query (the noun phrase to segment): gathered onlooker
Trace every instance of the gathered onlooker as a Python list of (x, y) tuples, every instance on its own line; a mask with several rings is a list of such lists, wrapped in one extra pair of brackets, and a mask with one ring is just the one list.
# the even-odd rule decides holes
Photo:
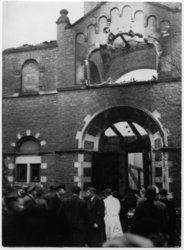
[(105, 209), (105, 216), (104, 218), (105, 222), (105, 226), (106, 238), (107, 240), (114, 237), (121, 236), (123, 235), (123, 233), (121, 225), (119, 216), (120, 210), (120, 203), (118, 199), (112, 196), (112, 191), (110, 188), (106, 188), (108, 189), (105, 189), (105, 194), (106, 198), (104, 199)]
[(5, 196), (3, 196), (2, 202), (3, 200), (2, 207), (2, 245), (6, 247), (17, 247), (24, 246), (26, 242), (26, 232), (24, 226), (24, 218), (22, 215), (22, 205), (20, 204), (18, 195), (16, 191), (12, 190), (9, 194), (8, 192)]
[(175, 240), (176, 221), (176, 210), (174, 202), (172, 200), (168, 199), (168, 196), (169, 194), (166, 189), (161, 189), (159, 192), (160, 198), (159, 200), (165, 204), (167, 208), (168, 214), (168, 223), (167, 232), (169, 236), (169, 240), (168, 243), (169, 247), (174, 247), (176, 243)]
[(87, 235), (87, 243), (89, 247), (101, 247), (103, 242), (105, 241), (105, 233), (104, 214), (104, 204), (103, 199), (97, 196), (96, 193), (96, 189), (93, 187), (88, 187), (86, 193), (87, 203), (89, 218), (89, 227)]
[(156, 188), (153, 186), (148, 186), (147, 191), (146, 189), (145, 201), (142, 201), (136, 209), (135, 212), (133, 219), (133, 224), (131, 230), (132, 233), (136, 234), (153, 239), (157, 239), (162, 237), (159, 236), (161, 235), (165, 236), (167, 224), (167, 209), (165, 205), (162, 202), (156, 201), (157, 194), (156, 192)]
[(61, 204), (63, 194), (66, 192), (66, 189), (64, 184), (61, 185), (50, 187), (50, 191), (45, 196), (46, 202), (47, 200), (48, 210), (48, 214), (49, 228), (50, 234), (49, 241), (50, 239), (49, 246), (61, 246), (62, 244), (61, 234), (63, 229), (59, 221), (59, 212)]
[(121, 205), (120, 215), (120, 219), (123, 230), (123, 232), (128, 232), (130, 225), (132, 220), (130, 219), (133, 217), (129, 215), (134, 213), (137, 203), (137, 201), (139, 197), (135, 192), (135, 190), (134, 190), (129, 187), (128, 190), (128, 191), (123, 198), (120, 203)]
[(71, 191), (73, 195), (65, 199), (63, 199), (60, 210), (61, 225), (65, 230), (65, 246), (78, 247), (80, 247), (85, 246), (86, 240), (86, 236), (88, 225), (89, 218), (88, 217), (87, 205), (86, 202), (79, 197), (81, 191), (81, 187), (75, 186), (71, 188)]

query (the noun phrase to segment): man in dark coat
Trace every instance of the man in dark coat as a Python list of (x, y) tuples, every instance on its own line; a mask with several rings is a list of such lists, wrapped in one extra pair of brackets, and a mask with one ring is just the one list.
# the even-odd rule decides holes
[(24, 197), (23, 200), (24, 212), (32, 212), (35, 208), (36, 202), (35, 204), (36, 189), (36, 185), (32, 185), (34, 186), (30, 186), (27, 191), (27, 193)]
[(146, 200), (142, 202), (141, 203), (136, 209), (135, 212), (133, 219), (133, 224), (131, 230), (132, 233), (136, 234), (152, 239), (158, 240), (158, 244), (162, 244), (161, 245), (157, 245), (155, 241), (156, 246), (164, 246), (164, 241), (160, 242), (159, 242), (158, 238), (162, 235), (163, 235), (163, 240), (166, 233), (167, 221), (167, 209), (165, 205), (161, 202), (157, 201), (158, 202), (154, 202), (156, 198), (156, 190), (154, 186), (148, 186), (147, 190), (146, 191)]
[(91, 187), (89, 187), (86, 192), (88, 209), (89, 214), (90, 218), (90, 223), (88, 232), (87, 237), (87, 242), (89, 247), (101, 247), (103, 242), (105, 241), (105, 230), (104, 215), (105, 211), (104, 204), (103, 200), (99, 198), (96, 194), (96, 192), (95, 188)]
[(61, 206), (62, 196), (65, 192), (65, 185), (60, 185), (55, 188), (55, 192), (54, 190), (45, 195), (45, 198), (47, 202), (48, 208), (48, 215), (49, 225), (50, 237), (48, 245), (51, 246), (58, 246), (62, 245), (61, 240), (62, 242), (61, 235), (61, 225), (59, 222), (58, 217), (60, 206)]
[(24, 218), (22, 215), (22, 206), (19, 201), (19, 199), (16, 192), (12, 191), (11, 193), (5, 195), (5, 198), (3, 195), (2, 214), (2, 245), (5, 247), (22, 247), (25, 245), (27, 232), (25, 229), (24, 224)]
[(76, 186), (75, 186), (71, 188), (72, 196), (69, 197), (65, 199), (63, 199), (60, 210), (60, 221), (63, 226), (65, 230), (65, 246), (76, 247), (81, 247), (85, 246), (86, 238), (86, 233), (88, 225), (88, 220), (89, 220), (88, 216), (87, 205), (85, 201), (79, 198), (80, 192), (81, 191), (80, 187)]
[(128, 191), (125, 195), (121, 201), (120, 219), (123, 232), (128, 232), (128, 230), (130, 227), (132, 222), (132, 218), (130, 218), (129, 213), (130, 212), (135, 210), (138, 198), (138, 195), (130, 188), (128, 188)]
[(167, 232), (169, 236), (169, 241), (168, 243), (169, 247), (174, 247), (176, 243), (175, 240), (176, 221), (176, 211), (174, 202), (170, 200), (167, 198), (168, 194), (167, 190), (165, 189), (161, 189), (159, 192), (160, 197), (160, 201), (162, 202), (166, 205), (168, 213), (168, 223)]
[(62, 196), (65, 192), (65, 185), (60, 185), (55, 188), (55, 192), (50, 192), (50, 193), (45, 195), (45, 198), (47, 202), (48, 206), (48, 210), (52, 212), (53, 214), (57, 214), (61, 204)]

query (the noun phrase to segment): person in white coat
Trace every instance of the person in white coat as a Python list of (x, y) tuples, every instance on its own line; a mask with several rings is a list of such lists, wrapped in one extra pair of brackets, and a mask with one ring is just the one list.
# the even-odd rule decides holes
[(104, 216), (105, 226), (106, 238), (107, 240), (115, 237), (122, 236), (123, 234), (122, 227), (121, 227), (119, 215), (120, 211), (120, 203), (118, 199), (112, 196), (112, 190), (108, 188), (106, 188), (104, 193), (106, 197), (104, 200), (105, 210), (105, 218)]

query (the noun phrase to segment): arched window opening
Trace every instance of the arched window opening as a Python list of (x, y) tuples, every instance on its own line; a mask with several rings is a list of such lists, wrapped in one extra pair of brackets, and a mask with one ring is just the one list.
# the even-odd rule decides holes
[(130, 6), (124, 6), (122, 10), (122, 17), (121, 21), (122, 27), (125, 32), (129, 32), (131, 28), (132, 16), (132, 10)]
[(95, 27), (94, 25), (89, 25), (87, 29), (88, 39), (88, 43), (90, 44), (94, 44), (96, 40), (96, 36)]
[(22, 142), (19, 143), (17, 149), (19, 153), (24, 153), (28, 154), (31, 153), (29, 154), (36, 153), (37, 155), (38, 151), (39, 153), (40, 147), (39, 143), (35, 140), (31, 138), (29, 140), (28, 138)]
[(102, 81), (100, 81), (100, 77), (98, 69), (96, 65), (94, 64), (96, 63), (90, 62), (90, 83), (93, 84), (98, 84)]
[(85, 38), (83, 33), (78, 33), (76, 37), (76, 43), (83, 44), (85, 43)]
[(22, 93), (37, 93), (39, 90), (39, 67), (38, 63), (34, 60), (29, 60), (23, 65), (22, 70), (22, 90), (21, 88)]
[(35, 140), (29, 137), (27, 138), (23, 138), (17, 145), (17, 152), (20, 153), (20, 156), (17, 156), (15, 160), (16, 165), (15, 172), (15, 176), (16, 182), (26, 183), (39, 182), (40, 180), (41, 159), (41, 156), (38, 156), (38, 155), (40, 148), (40, 147), (39, 143)]
[(158, 75), (156, 70), (152, 69), (139, 69), (137, 70), (136, 70), (129, 72), (128, 73), (123, 75), (118, 79), (117, 78), (116, 83), (121, 83), (134, 82), (147, 81), (151, 81), (156, 80), (158, 79)]
[(143, 11), (138, 11), (135, 13), (134, 20), (134, 32), (136, 33), (140, 33), (141, 35), (144, 31), (144, 15)]

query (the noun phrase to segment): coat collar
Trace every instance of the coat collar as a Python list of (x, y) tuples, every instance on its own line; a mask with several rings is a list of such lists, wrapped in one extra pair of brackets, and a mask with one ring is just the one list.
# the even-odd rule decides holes
[(91, 200), (93, 201), (89, 201), (90, 205), (91, 206), (92, 206), (96, 203), (98, 199), (96, 195), (95, 195), (93, 199)]

